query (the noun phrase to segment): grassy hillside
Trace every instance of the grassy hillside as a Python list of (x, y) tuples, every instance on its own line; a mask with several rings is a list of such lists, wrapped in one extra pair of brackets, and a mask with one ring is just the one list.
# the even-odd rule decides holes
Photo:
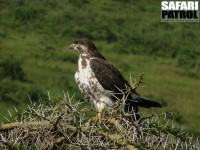
[[(137, 79), (143, 72), (145, 75), (145, 88), (140, 88), (139, 92), (143, 95), (150, 98), (167, 103), (166, 110), (171, 109), (178, 112), (175, 118), (179, 124), (189, 129), (196, 131), (200, 131), (200, 113), (199, 109), (200, 103), (199, 99), (200, 81), (200, 46), (199, 42), (200, 28), (200, 23), (160, 23), (160, 1), (134, 1), (130, 0), (125, 2), (121, 0), (102, 1), (76, 0), (62, 0), (58, 1), (48, 0), (28, 0), (30, 1), (20, 0), (15, 1), (7, 0), (0, 0), (0, 57), (0, 111), (1, 117), (6, 114), (7, 110), (13, 110), (13, 104), (19, 109), (23, 109), (29, 102), (28, 94), (32, 100), (37, 101), (42, 97), (46, 97), (48, 90), (53, 98), (57, 98), (63, 95), (63, 91), (69, 91), (70, 94), (76, 93), (76, 99), (83, 99), (80, 94), (74, 81), (73, 76), (77, 67), (77, 61), (78, 55), (74, 52), (68, 49), (71, 42), (78, 37), (87, 37), (93, 40), (98, 48), (106, 57), (111, 62), (121, 71), (128, 80), (130, 73)], [(147, 115), (147, 109), (142, 111)]]

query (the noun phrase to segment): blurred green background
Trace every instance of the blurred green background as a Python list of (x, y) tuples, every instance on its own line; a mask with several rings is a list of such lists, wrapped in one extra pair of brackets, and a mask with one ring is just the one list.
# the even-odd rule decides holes
[[(133, 78), (138, 79), (141, 74), (144, 73), (144, 87), (137, 89), (140, 94), (161, 102), (167, 106), (162, 110), (153, 109), (156, 112), (169, 111), (173, 111), (177, 112), (174, 118), (178, 126), (182, 126), (196, 134), (200, 131), (200, 58), (200, 23), (180, 23), (176, 22), (160, 23), (160, 1), (156, 0), (141, 1), (137, 0), (100, 0), (61, 0), (57, 1), (53, 0), (0, 0), (0, 118), (8, 115), (7, 110), (14, 112), (13, 106), (21, 110), (30, 103), (30, 99), (36, 102), (47, 97), (48, 90), (53, 100), (63, 96), (63, 92), (76, 93), (74, 100), (83, 100), (74, 80), (74, 74), (77, 68), (77, 62), (78, 54), (68, 48), (71, 42), (80, 37), (86, 37), (92, 39), (98, 48), (108, 60), (118, 68), (129, 81), (130, 72)], [(143, 115), (148, 115), (152, 110), (147, 111), (142, 109)]]

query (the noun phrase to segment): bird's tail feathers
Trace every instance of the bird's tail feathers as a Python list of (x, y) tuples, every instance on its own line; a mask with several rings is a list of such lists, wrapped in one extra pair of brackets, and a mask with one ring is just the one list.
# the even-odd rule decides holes
[(140, 96), (140, 95), (133, 93), (131, 93), (132, 100), (139, 106), (147, 108), (154, 107), (163, 107), (161, 104), (155, 101), (150, 100), (146, 98)]

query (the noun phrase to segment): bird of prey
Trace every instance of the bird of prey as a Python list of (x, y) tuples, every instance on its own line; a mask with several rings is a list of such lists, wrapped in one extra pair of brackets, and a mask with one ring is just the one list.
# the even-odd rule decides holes
[[(85, 99), (93, 103), (97, 110), (97, 114), (94, 120), (98, 121), (102, 121), (102, 114), (107, 106), (112, 106), (116, 102), (122, 99), (123, 96), (126, 91), (129, 90), (129, 92), (125, 101), (124, 112), (128, 112), (132, 109), (137, 114), (138, 110), (138, 106), (147, 108), (154, 107), (163, 107), (158, 102), (152, 101), (139, 95), (131, 86), (125, 79), (122, 75), (119, 70), (109, 63), (105, 58), (97, 49), (93, 42), (88, 39), (79, 39), (70, 44), (70, 49), (73, 49), (79, 53), (78, 65), (78, 69), (74, 76), (79, 88)], [(136, 118), (139, 119), (139, 114)]]

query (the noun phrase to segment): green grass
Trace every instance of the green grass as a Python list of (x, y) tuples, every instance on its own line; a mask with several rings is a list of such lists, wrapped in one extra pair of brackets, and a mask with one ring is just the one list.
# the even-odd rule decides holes
[[(181, 124), (186, 128), (200, 131), (199, 122), (200, 113), (198, 106), (200, 106), (199, 98), (200, 80), (200, 75), (199, 71), (200, 67), (200, 48), (199, 43), (200, 27), (200, 23), (160, 23), (160, 1), (128, 1), (125, 3), (119, 0), (105, 1), (107, 0), (97, 1), (80, 0), (74, 1), (68, 0), (52, 1), (47, 1), (31, 0), (28, 2), (22, 0), (14, 2), (10, 0), (2, 0), (0, 3), (0, 54), (1, 58), (11, 55), (19, 61), (28, 81), (24, 82), (20, 81), (10, 81), (19, 83), (19, 87), (31, 87), (35, 85), (44, 92), (49, 91), (53, 98), (60, 97), (65, 90), (72, 94), (77, 93), (76, 99), (83, 99), (74, 81), (74, 74), (77, 68), (77, 63), (78, 54), (68, 49), (71, 42), (78, 37), (87, 37), (93, 39), (97, 47), (111, 63), (118, 67), (128, 81), (130, 73), (137, 79), (143, 72), (145, 75), (145, 87), (137, 89), (140, 94), (157, 100), (164, 99), (167, 104), (166, 110), (171, 109), (179, 110), (181, 116), (183, 116), (184, 122)], [(5, 115), (8, 109), (13, 109), (12, 104), (7, 100), (0, 99), (0, 116)], [(15, 106), (22, 110), (27, 103), (17, 97), (15, 98), (20, 103)], [(150, 111), (141, 109), (145, 114)], [(164, 110), (155, 110), (159, 112)]]

